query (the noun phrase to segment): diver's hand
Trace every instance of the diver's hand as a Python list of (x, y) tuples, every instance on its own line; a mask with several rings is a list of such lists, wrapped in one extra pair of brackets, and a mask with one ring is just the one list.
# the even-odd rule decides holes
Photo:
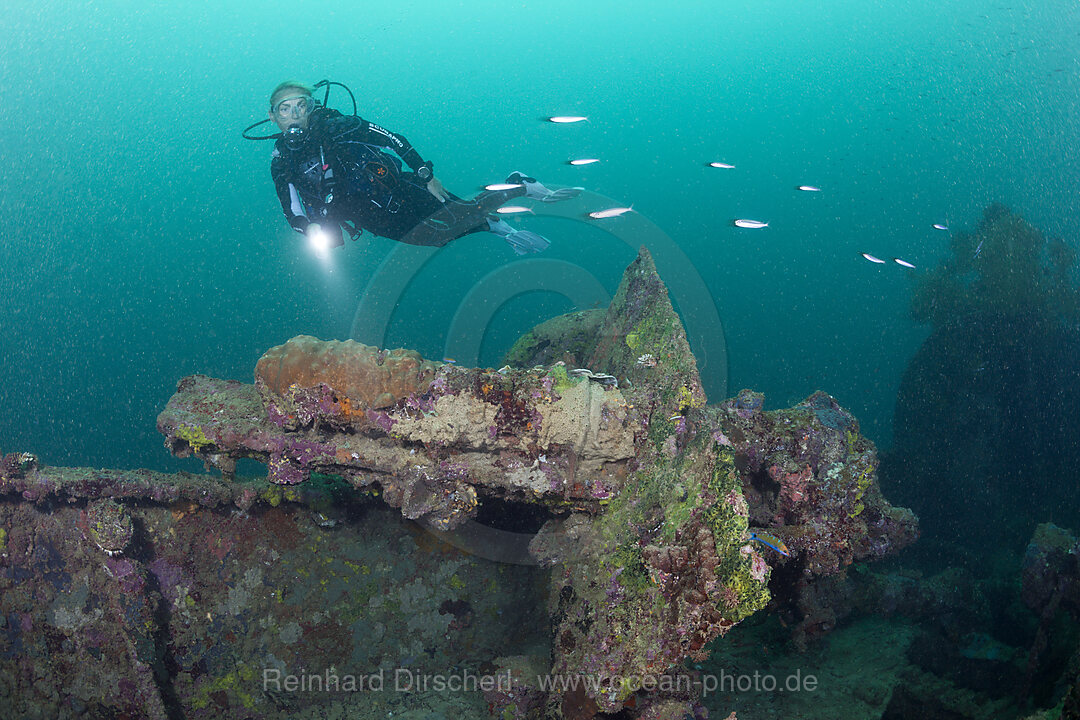
[(438, 178), (434, 177), (427, 183), (427, 190), (437, 199), (441, 202), (446, 202), (449, 198), (449, 193), (447, 192)]

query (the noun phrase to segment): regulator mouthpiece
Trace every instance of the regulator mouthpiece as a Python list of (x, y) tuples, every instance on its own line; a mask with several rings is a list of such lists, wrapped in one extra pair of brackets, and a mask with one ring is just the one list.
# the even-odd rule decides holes
[(290, 125), (283, 133), (284, 142), (287, 148), (292, 151), (298, 150), (304, 145), (306, 138), (306, 134), (303, 128), (298, 125)]

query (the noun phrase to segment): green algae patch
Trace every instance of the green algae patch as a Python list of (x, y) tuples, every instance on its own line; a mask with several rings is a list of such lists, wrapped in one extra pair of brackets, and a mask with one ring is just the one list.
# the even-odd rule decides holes
[[(748, 514), (733, 451), (703, 434), (689, 436), (677, 455), (654, 454), (629, 476), (621, 492), (611, 499), (603, 515), (566, 520), (566, 535), (578, 538), (577, 553), (564, 559), (569, 574), (561, 593), (560, 614), (578, 621), (562, 623), (556, 632), (557, 668), (587, 668), (599, 662), (599, 669), (629, 677), (662, 670), (703, 652), (703, 646), (769, 603), (769, 567), (747, 540)], [(632, 682), (615, 689), (616, 700), (624, 700), (641, 688)]]
[(252, 688), (261, 687), (261, 678), (257, 669), (249, 665), (241, 664), (227, 674), (212, 679), (199, 686), (191, 702), (191, 708), (198, 710), (208, 708), (213, 701), (217, 707), (215, 699), (221, 693), (225, 693), (229, 696), (238, 700), (240, 705), (249, 710), (254, 708), (256, 704), (255, 698), (248, 691)]
[(551, 368), (548, 374), (552, 382), (552, 388), (557, 394), (561, 395), (578, 383), (585, 381), (585, 379), (578, 377), (572, 378), (568, 375), (565, 364), (557, 364)]
[(716, 571), (717, 580), (722, 584), (720, 610), (726, 619), (737, 622), (764, 608), (769, 601), (768, 581), (771, 570), (755, 549), (748, 544), (748, 509), (743, 493), (733, 451), (730, 447), (713, 444), (717, 459), (713, 471), (709, 476), (709, 496), (716, 499), (705, 509), (704, 519), (712, 532), (719, 561)]
[(194, 425), (181, 425), (176, 432), (176, 437), (184, 441), (190, 446), (193, 451), (198, 452), (204, 447), (212, 444), (205, 434), (201, 427)]

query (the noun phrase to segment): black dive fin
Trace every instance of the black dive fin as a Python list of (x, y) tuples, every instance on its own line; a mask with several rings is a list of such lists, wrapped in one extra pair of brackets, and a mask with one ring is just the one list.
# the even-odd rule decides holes
[(453, 240), (482, 225), (486, 231), (486, 217), (510, 200), (525, 194), (524, 188), (513, 188), (508, 190), (486, 191), (470, 201), (454, 197), (444, 202), (440, 208), (419, 223), (402, 238), (400, 242), (416, 245), (441, 247)]

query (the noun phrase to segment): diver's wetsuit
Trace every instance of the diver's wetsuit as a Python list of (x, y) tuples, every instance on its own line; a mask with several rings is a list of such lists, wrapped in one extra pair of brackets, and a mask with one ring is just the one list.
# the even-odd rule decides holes
[[(283, 138), (276, 140), (271, 163), (271, 172), (279, 199), (289, 224), (300, 233), (304, 232), (309, 223), (348, 222), (377, 235), (414, 244), (440, 246), (467, 233), (489, 230), (485, 214), (512, 197), (524, 194), (523, 190), (515, 190), (479, 204), (490, 192), (470, 202), (454, 196), (445, 204), (433, 196), (413, 172), (403, 172), (401, 161), (386, 152), (391, 149), (414, 171), (425, 164), (420, 155), (403, 136), (388, 131), (357, 116), (345, 116), (335, 110), (320, 107), (312, 111), (303, 142), (291, 149)], [(411, 233), (420, 223), (440, 210), (457, 208), (468, 227), (457, 227), (453, 233)]]

